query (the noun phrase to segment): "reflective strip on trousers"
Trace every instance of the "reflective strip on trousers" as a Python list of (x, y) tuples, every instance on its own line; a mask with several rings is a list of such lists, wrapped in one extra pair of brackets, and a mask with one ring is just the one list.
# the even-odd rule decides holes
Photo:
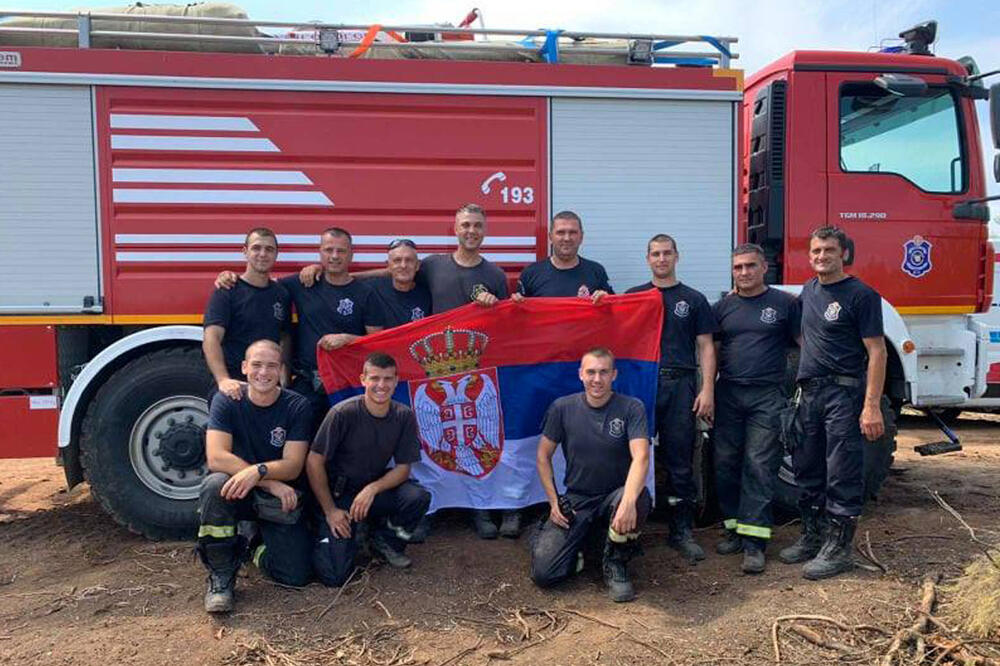
[(260, 561), (264, 554), (266, 550), (266, 544), (261, 544), (256, 548), (252, 557), (252, 562), (256, 567), (260, 568)]
[(236, 529), (235, 525), (222, 526), (210, 525), (201, 525), (198, 533), (198, 537), (211, 537), (221, 539), (235, 537), (236, 533)]
[(412, 533), (408, 532), (402, 527), (394, 525), (391, 520), (386, 519), (386, 523), (387, 527), (400, 539), (405, 542), (409, 542), (412, 538)]
[(614, 543), (626, 543), (629, 541), (634, 540), (639, 538), (640, 534), (639, 532), (633, 532), (625, 534), (619, 534), (614, 529), (609, 527), (608, 532), (608, 540)]
[(738, 523), (736, 527), (736, 532), (741, 535), (765, 539), (770, 539), (772, 534), (771, 528), (741, 523)]
[(738, 523), (737, 519), (727, 519), (723, 521), (724, 528), (728, 530), (736, 530)]

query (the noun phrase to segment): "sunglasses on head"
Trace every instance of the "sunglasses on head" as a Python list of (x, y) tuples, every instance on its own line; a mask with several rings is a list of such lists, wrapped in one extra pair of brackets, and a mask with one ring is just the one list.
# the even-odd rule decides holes
[(412, 240), (405, 238), (398, 238), (391, 241), (388, 246), (388, 250), (391, 251), (399, 247), (404, 246), (417, 250), (416, 244)]

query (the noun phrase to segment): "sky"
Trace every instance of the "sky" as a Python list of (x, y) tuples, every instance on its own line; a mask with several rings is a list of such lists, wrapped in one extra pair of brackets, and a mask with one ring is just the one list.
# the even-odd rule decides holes
[[(751, 2), (731, 0), (616, 0), (465, 0), (355, 0), (339, 3), (299, 0), (281, 3), (256, 0), (237, 2), (251, 18), (260, 20), (398, 24), (458, 23), (474, 5), (479, 7), (488, 28), (538, 28), (589, 31), (676, 34), (702, 34), (737, 37), (739, 58), (733, 64), (749, 74), (794, 49), (837, 49), (863, 51), (898, 36), (899, 31), (931, 18), (938, 21), (938, 39), (933, 49), (937, 55), (954, 58), (972, 54), (983, 73), (1000, 67), (1000, 3), (996, 0), (811, 0), (803, 1), (757, 0)], [(77, 5), (57, 0), (5, 0), (10, 8), (66, 11)], [(980, 130), (988, 172), (992, 170), (992, 150), (986, 102), (979, 102)], [(991, 194), (1000, 194), (1000, 188), (987, 173)], [(994, 217), (1000, 216), (1000, 205), (993, 205)], [(1000, 74), (985, 83), (1000, 83)]]

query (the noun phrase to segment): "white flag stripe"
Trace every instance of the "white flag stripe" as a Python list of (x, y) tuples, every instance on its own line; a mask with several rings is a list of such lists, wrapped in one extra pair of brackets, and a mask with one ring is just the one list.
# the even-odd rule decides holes
[[(162, 252), (118, 251), (115, 255), (117, 262), (151, 263), (156, 262), (178, 263), (182, 262), (201, 263), (210, 263), (229, 262), (241, 263), (246, 260), (241, 252)], [(535, 261), (536, 257), (531, 253), (492, 253), (486, 252), (481, 255), (491, 262), (509, 262), (526, 263)], [(278, 264), (293, 262), (315, 263), (318, 259), (318, 252), (279, 252)], [(353, 257), (354, 261), (364, 263), (384, 263), (386, 258), (384, 253), (355, 253)], [(429, 253), (420, 253), (421, 258), (427, 257)]]
[(112, 168), (113, 182), (175, 183), (238, 184), (313, 185), (312, 181), (302, 171), (280, 170), (252, 170), (208, 169), (162, 169), (140, 168)]
[(331, 206), (335, 205), (322, 192), (308, 191), (256, 190), (133, 189), (115, 188), (113, 194), (113, 202), (118, 203), (160, 203), (183, 204), (259, 204)]
[(201, 137), (181, 136), (116, 135), (115, 135), (111, 136), (111, 145), (113, 149), (184, 151), (231, 152), (281, 152), (270, 140), (264, 138)]
[[(116, 234), (115, 243), (119, 245), (242, 245), (245, 236), (225, 234)], [(355, 246), (367, 245), (386, 246), (393, 240), (399, 238), (407, 238), (413, 241), (419, 246), (425, 245), (458, 246), (454, 236), (426, 236), (401, 234), (396, 236), (354, 235), (353, 242)], [(534, 246), (537, 239), (532, 236), (492, 236), (485, 239), (483, 246), (496, 248)], [(303, 245), (318, 246), (319, 238), (318, 233), (314, 235), (290, 234), (278, 234), (279, 245)]]
[(250, 119), (243, 117), (212, 116), (166, 115), (136, 114), (111, 114), (110, 118), (111, 128), (116, 129), (188, 130), (229, 131), (237, 131), (256, 132), (260, 130)]

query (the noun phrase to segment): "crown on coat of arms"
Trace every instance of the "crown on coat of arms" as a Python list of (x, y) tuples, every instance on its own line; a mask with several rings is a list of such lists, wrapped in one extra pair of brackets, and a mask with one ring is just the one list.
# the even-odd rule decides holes
[(480, 358), (484, 352), (490, 339), (484, 332), (462, 329), (453, 329), (449, 327), (443, 331), (431, 334), (412, 343), (409, 348), (411, 356), (422, 366), (429, 377), (447, 375), (471, 370), (478, 367)]

